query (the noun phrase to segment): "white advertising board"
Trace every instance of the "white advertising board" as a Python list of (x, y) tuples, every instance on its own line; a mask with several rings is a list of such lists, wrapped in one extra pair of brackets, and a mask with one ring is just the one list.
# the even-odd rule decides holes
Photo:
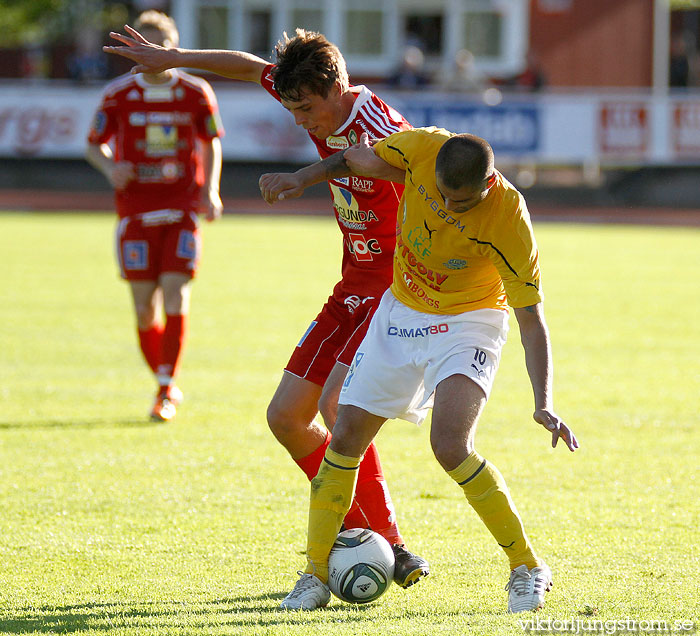
[[(415, 93), (392, 92), (378, 89), (378, 94), (404, 114), (414, 126), (439, 125), (454, 131), (466, 131), (485, 137), (501, 159), (525, 159), (544, 164), (580, 164), (597, 160), (603, 165), (700, 165), (700, 93), (659, 96), (643, 93), (620, 92), (525, 95), (504, 95), (502, 101), (492, 106), (473, 96), (443, 95), (429, 92)], [(83, 156), (86, 136), (93, 113), (100, 99), (101, 87), (14, 83), (0, 84), (0, 157), (78, 158)], [(226, 131), (223, 141), (224, 158), (228, 160), (309, 162), (316, 158), (315, 148), (304, 131), (295, 125), (292, 116), (264, 91), (255, 86), (220, 84), (215, 86)]]

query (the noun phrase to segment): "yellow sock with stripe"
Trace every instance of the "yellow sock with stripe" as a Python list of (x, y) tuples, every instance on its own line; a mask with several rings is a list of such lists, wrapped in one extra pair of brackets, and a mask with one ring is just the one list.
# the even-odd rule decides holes
[(504, 479), (496, 467), (473, 451), (458, 467), (447, 472), (463, 490), (467, 499), (508, 557), (512, 570), (524, 563), (530, 569), (540, 564), (524, 531), (522, 523), (511, 497)]
[(327, 448), (317, 475), (311, 482), (311, 488), (307, 548), (307, 563), (306, 573), (313, 574), (325, 583), (328, 578), (328, 557), (344, 518), (350, 507), (352, 501), (361, 458), (343, 456)]

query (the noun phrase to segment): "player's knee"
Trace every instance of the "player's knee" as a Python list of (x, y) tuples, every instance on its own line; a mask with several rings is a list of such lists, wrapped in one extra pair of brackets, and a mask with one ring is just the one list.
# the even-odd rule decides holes
[(273, 397), (267, 409), (267, 419), (268, 425), (273, 434), (281, 441), (290, 436), (298, 434), (300, 430), (304, 428), (304, 423), (300, 422), (299, 415), (295, 410), (293, 406), (282, 400)]
[(336, 423), (333, 429), (333, 435), (331, 443), (331, 448), (337, 453), (351, 457), (358, 457), (363, 455), (374, 438), (371, 433), (364, 429), (360, 422), (345, 417), (339, 413)]
[(461, 442), (451, 439), (447, 439), (443, 437), (431, 437), (431, 444), (434, 455), (444, 470), (451, 470), (460, 465), (473, 449), (468, 448), (466, 440)]
[(144, 305), (137, 304), (135, 307), (136, 317), (139, 329), (146, 330), (154, 326), (156, 322), (156, 315), (155, 308), (150, 304), (142, 304)]
[(319, 410), (326, 426), (329, 430), (333, 429), (337, 416), (337, 397), (334, 395), (332, 396), (325, 393), (322, 393), (319, 403)]

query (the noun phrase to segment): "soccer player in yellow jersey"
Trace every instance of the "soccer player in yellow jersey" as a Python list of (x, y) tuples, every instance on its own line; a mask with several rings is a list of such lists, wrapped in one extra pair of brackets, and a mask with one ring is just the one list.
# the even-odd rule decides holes
[(358, 145), (290, 175), (270, 174), (260, 177), (261, 192), (268, 202), (300, 195), (307, 186), (324, 179), (352, 174), (406, 182), (399, 209), (393, 283), (384, 295), (346, 377), (332, 440), (311, 489), (307, 551), (308, 567), (281, 606), (313, 609), (327, 604), (328, 555), (350, 503), (360, 459), (384, 422), (393, 417), (421, 423), (432, 405), (431, 446), (439, 463), (464, 491), (465, 496), (508, 557), (510, 568), (508, 611), (517, 612), (539, 609), (552, 584), (551, 569), (535, 554), (500, 471), (475, 451), (476, 424), (490, 393), (508, 329), (508, 307), (512, 308), (518, 322), (535, 403), (534, 419), (551, 433), (553, 447), (561, 437), (571, 452), (579, 446), (574, 434), (553, 410), (551, 348), (543, 309), (537, 249), (524, 198), (494, 167), (493, 150), (483, 138), (431, 128), (397, 132), (371, 146), (365, 134)]

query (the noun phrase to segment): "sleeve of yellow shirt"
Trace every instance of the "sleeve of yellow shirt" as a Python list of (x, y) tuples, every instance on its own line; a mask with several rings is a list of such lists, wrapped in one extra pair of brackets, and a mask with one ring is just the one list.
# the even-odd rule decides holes
[(417, 161), (424, 157), (432, 157), (439, 148), (452, 134), (442, 128), (430, 127), (405, 130), (397, 132), (379, 141), (373, 146), (377, 155), (392, 166), (405, 170), (410, 170), (410, 164)]
[(514, 308), (518, 308), (536, 304), (544, 299), (541, 287), (538, 251), (527, 208), (523, 197), (519, 195), (517, 206), (509, 219), (504, 207), (504, 216), (499, 221), (500, 227), (511, 231), (499, 232), (503, 238), (499, 246), (499, 257), (493, 260), (503, 281), (509, 305)]
[(377, 156), (393, 166), (404, 170), (407, 168), (408, 162), (404, 152), (401, 147), (406, 140), (401, 138), (407, 134), (414, 131), (399, 131), (381, 140), (374, 144), (373, 148)]

